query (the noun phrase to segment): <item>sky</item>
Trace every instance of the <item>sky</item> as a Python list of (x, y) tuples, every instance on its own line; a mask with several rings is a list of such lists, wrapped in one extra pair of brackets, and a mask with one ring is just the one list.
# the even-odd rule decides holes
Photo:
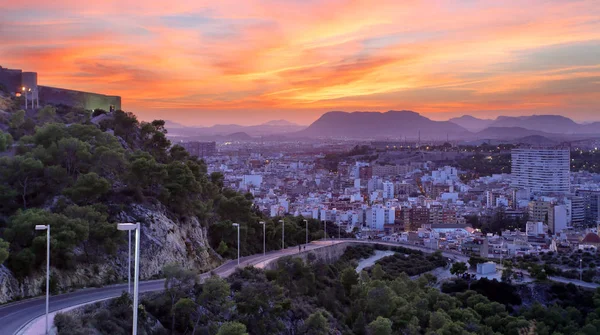
[(257, 124), (276, 119), (284, 119), (301, 124), (309, 124), (326, 111), (367, 111), (412, 110), (437, 120), (468, 114), (487, 119), (501, 115), (561, 114), (582, 122), (600, 120), (600, 5), (598, 0), (584, 1), (496, 1), (330, 0), (207, 1), (55, 0), (0, 1), (0, 66), (38, 72), (38, 84), (122, 96), (123, 110), (135, 112), (141, 120), (165, 119), (189, 125), (235, 124)]

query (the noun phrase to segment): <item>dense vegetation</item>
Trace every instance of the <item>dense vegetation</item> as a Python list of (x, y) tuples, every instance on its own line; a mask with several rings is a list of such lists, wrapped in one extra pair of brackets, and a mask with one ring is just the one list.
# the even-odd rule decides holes
[[(184, 224), (187, 218), (196, 216), (204, 226), (226, 222), (255, 223), (259, 218), (252, 210), (251, 198), (223, 188), (223, 176), (219, 173), (207, 174), (207, 168), (203, 161), (190, 157), (181, 146), (172, 146), (166, 136), (165, 121), (139, 122), (133, 114), (120, 111), (109, 113), (100, 110), (93, 112), (65, 106), (47, 106), (36, 112), (26, 112), (17, 108), (18, 102), (0, 97), (9, 106), (0, 116), (0, 151), (5, 151), (0, 161), (0, 264), (4, 262), (19, 277), (27, 276), (45, 260), (45, 233), (34, 231), (35, 224), (52, 225), (52, 266), (63, 269), (72, 269), (76, 264), (96, 262), (106, 255), (114, 255), (123, 239), (112, 221), (132, 203), (164, 207), (172, 218)], [(102, 121), (93, 120), (92, 116), (102, 116)], [(219, 234), (212, 237), (219, 244)]]
[[(371, 255), (372, 249), (365, 247), (348, 248), (347, 253), (337, 263), (329, 265), (313, 261), (306, 263), (299, 259), (287, 258), (281, 259), (276, 270), (265, 271), (249, 268), (239, 270), (227, 279), (211, 278), (201, 285), (194, 285), (185, 279), (188, 275), (180, 271), (170, 282), (184, 285), (169, 285), (167, 292), (145, 296), (139, 309), (144, 312), (141, 325), (147, 335), (168, 333), (163, 329), (153, 328), (155, 315), (165, 328), (172, 329), (174, 334), (376, 334), (501, 334), (516, 335), (523, 331), (538, 334), (597, 334), (600, 329), (600, 291), (593, 293), (578, 290), (575, 286), (558, 284), (542, 286), (540, 293), (550, 304), (548, 308), (535, 303), (528, 306), (522, 305), (517, 291), (510, 285), (493, 281), (473, 282), (469, 291), (466, 286), (454, 285), (450, 295), (440, 292), (431, 276), (424, 276), (412, 281), (405, 272), (391, 277), (382, 266), (374, 267), (370, 274), (365, 271), (358, 275), (355, 270), (356, 258)], [(113, 313), (110, 306), (91, 308), (81, 317), (61, 316), (58, 321), (69, 325), (68, 334), (88, 334), (94, 329), (110, 329), (110, 334), (126, 334), (130, 329), (130, 317), (117, 311)], [(416, 260), (421, 254), (415, 253), (407, 256)], [(59, 326), (59, 333), (68, 333)]]
[(516, 268), (528, 270), (531, 269), (543, 269), (546, 274), (550, 276), (557, 276), (574, 279), (581, 279), (586, 282), (600, 282), (599, 275), (600, 254), (593, 251), (590, 252), (586, 251), (578, 250), (569, 254), (550, 252), (542, 254), (539, 257), (535, 255), (525, 255), (522, 257), (514, 258), (513, 261)]

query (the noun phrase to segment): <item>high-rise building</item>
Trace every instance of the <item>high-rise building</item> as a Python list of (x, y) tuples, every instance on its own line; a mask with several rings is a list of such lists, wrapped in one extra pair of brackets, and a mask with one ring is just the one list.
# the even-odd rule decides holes
[(571, 207), (570, 211), (571, 217), (571, 224), (574, 226), (580, 226), (584, 224), (585, 220), (585, 202), (582, 196), (572, 196), (570, 199)]
[(577, 190), (576, 195), (582, 198), (584, 203), (584, 223), (589, 226), (596, 225), (600, 218), (600, 214), (599, 210), (600, 206), (600, 190)]
[(519, 148), (512, 150), (512, 186), (516, 188), (523, 189), (536, 194), (568, 193), (570, 190), (570, 149)]

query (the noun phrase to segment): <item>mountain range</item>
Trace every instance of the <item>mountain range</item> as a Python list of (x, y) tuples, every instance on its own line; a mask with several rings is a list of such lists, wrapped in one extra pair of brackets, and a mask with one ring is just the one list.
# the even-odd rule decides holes
[(567, 117), (558, 115), (537, 115), (513, 117), (509, 116), (500, 116), (495, 119), (482, 119), (467, 115), (445, 121), (435, 121), (412, 111), (391, 111), (385, 112), (345, 112), (337, 111), (327, 112), (307, 127), (284, 120), (274, 120), (262, 124), (250, 126), (234, 125), (215, 125), (211, 127), (191, 127), (170, 121), (166, 121), (166, 126), (169, 131), (169, 137), (180, 140), (252, 140), (258, 138), (265, 140), (291, 138), (334, 138), (388, 140), (396, 139), (444, 141), (448, 138), (455, 140), (460, 139), (469, 141), (482, 139), (493, 140), (508, 140), (525, 139), (537, 141), (541, 139), (564, 140), (594, 137), (600, 135), (600, 122), (596, 122), (584, 124), (578, 123)]
[[(515, 127), (534, 131), (555, 134), (567, 134), (571, 135), (590, 134), (596, 134), (600, 132), (600, 122), (596, 122), (585, 124), (578, 123), (567, 117), (558, 115), (538, 115), (511, 117), (507, 116), (500, 116), (494, 120), (477, 118), (468, 115), (448, 120), (470, 131), (480, 131), (486, 128), (511, 128)], [(534, 132), (527, 135), (536, 135)]]
[(283, 133), (296, 132), (305, 128), (305, 126), (300, 125), (284, 120), (274, 120), (258, 125), (246, 126), (234, 124), (222, 125), (220, 124), (208, 127), (185, 126), (179, 123), (171, 121), (165, 121), (170, 137), (195, 137), (200, 136), (204, 137), (221, 136), (239, 133), (245, 133), (249, 136), (254, 137), (266, 136)]

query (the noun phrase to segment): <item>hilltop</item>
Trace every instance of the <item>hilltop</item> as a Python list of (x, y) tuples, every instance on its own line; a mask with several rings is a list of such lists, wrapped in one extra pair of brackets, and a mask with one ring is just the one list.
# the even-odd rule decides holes
[(318, 137), (373, 138), (394, 138), (399, 139), (408, 138), (415, 141), (419, 136), (423, 139), (444, 139), (448, 136), (456, 137), (468, 133), (466, 129), (447, 121), (434, 121), (415, 112), (409, 111), (389, 111), (384, 113), (374, 112), (356, 112), (350, 113), (337, 111), (325, 113), (307, 128), (294, 134), (295, 136)]

